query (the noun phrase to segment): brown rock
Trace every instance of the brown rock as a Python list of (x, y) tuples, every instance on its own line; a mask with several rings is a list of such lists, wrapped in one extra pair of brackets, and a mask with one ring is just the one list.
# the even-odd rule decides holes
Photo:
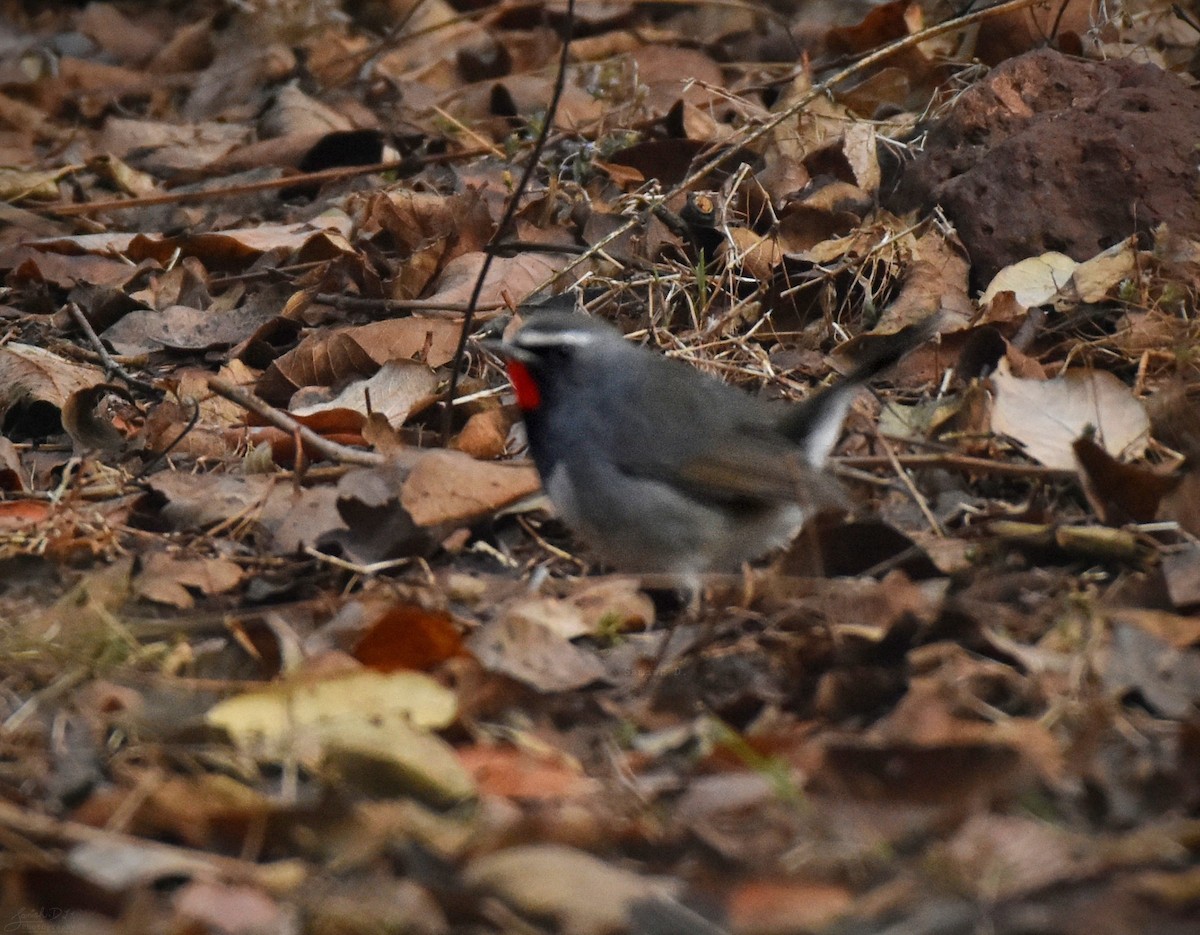
[(1125, 61), (1085, 62), (1043, 49), (1010, 60), (961, 95), (948, 114), (929, 126), (923, 153), (896, 171), (884, 186), (886, 206), (892, 211), (928, 210), (939, 203), (953, 222), (972, 259), (972, 284), (982, 288), (998, 270), (1015, 261), (1053, 249), (1082, 261), (1135, 232), (1145, 232), (1165, 221), (1177, 233), (1200, 236), (1196, 142), (1200, 137), (1200, 95), (1173, 75), (1154, 66)]

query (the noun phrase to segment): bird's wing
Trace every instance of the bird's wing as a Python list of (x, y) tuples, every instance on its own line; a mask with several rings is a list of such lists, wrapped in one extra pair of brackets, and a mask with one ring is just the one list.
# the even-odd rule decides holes
[(808, 506), (833, 506), (843, 502), (837, 481), (808, 465), (804, 451), (765, 425), (742, 425), (734, 444), (714, 439), (685, 458), (674, 457), (672, 453), (659, 447), (624, 448), (617, 459), (618, 467), (627, 474), (655, 478), (671, 484), (688, 496), (728, 502), (743, 501), (754, 504), (793, 502)]
[(708, 496), (736, 500), (745, 499), (753, 501), (789, 501), (812, 507), (834, 506), (842, 502), (841, 489), (832, 477), (810, 466), (803, 451), (777, 437), (747, 435), (740, 446), (714, 449), (693, 460), (678, 472), (681, 484), (686, 488)]

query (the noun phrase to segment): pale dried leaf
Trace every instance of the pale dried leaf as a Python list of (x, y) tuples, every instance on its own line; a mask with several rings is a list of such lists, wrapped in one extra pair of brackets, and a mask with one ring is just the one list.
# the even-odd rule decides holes
[(1060, 300), (1074, 306), (1080, 302), (1093, 303), (1103, 301), (1120, 282), (1136, 275), (1138, 268), (1138, 252), (1135, 237), (1130, 237), (1077, 266), (1066, 285), (1061, 289)]
[(633, 903), (657, 898), (670, 899), (678, 889), (678, 882), (661, 878), (645, 877), (607, 863), (585, 852), (560, 845), (529, 845), (509, 848), (474, 860), (464, 871), (464, 879), (473, 887), (492, 893), (522, 913), (535, 918), (553, 918), (561, 930), (578, 935), (599, 935), (630, 930), (629, 909)]
[(342, 722), (337, 729), (324, 739), (324, 760), (350, 782), (377, 796), (415, 795), (439, 805), (449, 805), (471, 797), (475, 792), (473, 780), (447, 742), (405, 719), (390, 718), (386, 720), (366, 716)]
[(209, 725), (224, 730), (237, 746), (265, 759), (279, 759), (300, 746), (319, 755), (351, 730), (406, 725), (428, 731), (447, 727), (457, 714), (457, 702), (453, 693), (425, 674), (413, 672), (382, 673), (365, 671), (320, 679), (298, 678), (224, 700), (209, 710), (205, 718)]
[(1027, 308), (1049, 303), (1068, 282), (1079, 263), (1064, 254), (1051, 251), (1038, 256), (1025, 259), (1002, 269), (993, 278), (978, 301), (981, 307), (987, 305), (998, 292), (1012, 291), (1017, 301)]
[(1061, 469), (1075, 469), (1076, 463), (1072, 443), (1091, 428), (1096, 432), (1096, 441), (1115, 457), (1135, 458), (1145, 452), (1151, 423), (1142, 404), (1117, 377), (1105, 371), (1074, 369), (1055, 379), (1043, 381), (1024, 379), (1010, 375), (1004, 362), (991, 380), (995, 393), (992, 411), (992, 431), (1007, 435), (1019, 442), (1030, 456), (1046, 466)]
[(291, 409), (293, 415), (301, 416), (338, 409), (348, 409), (366, 416), (372, 413), (382, 414), (393, 427), (403, 425), (410, 416), (422, 410), (436, 400), (437, 377), (428, 366), (409, 360), (390, 360), (372, 377), (349, 384), (337, 395), (325, 402), (312, 404)]

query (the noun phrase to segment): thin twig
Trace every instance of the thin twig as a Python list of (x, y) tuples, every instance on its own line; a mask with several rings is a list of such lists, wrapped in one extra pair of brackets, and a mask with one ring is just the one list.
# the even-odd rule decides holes
[(206, 870), (228, 880), (243, 881), (270, 888), (300, 882), (306, 872), (300, 860), (285, 860), (270, 864), (258, 864), (236, 858), (149, 840), (144, 838), (36, 813), (6, 801), (0, 801), (0, 826), (31, 839), (54, 842), (60, 845), (121, 847), (146, 856), (156, 855), (167, 860), (166, 866), (173, 861), (181, 872)]
[[(462, 323), (462, 328), (451, 366), (450, 382), (444, 397), (445, 403), (442, 416), (442, 444), (449, 444), (452, 425), (453, 405), (464, 355), (478, 303), (488, 274), (499, 248), (507, 236), (523, 195), (537, 167), (555, 119), (560, 99), (564, 90), (574, 24), (575, 0), (567, 0), (561, 51), (555, 82), (538, 137), (519, 181), (507, 203), (505, 212), (485, 248), (485, 256), (474, 285)], [(554, 276), (546, 284), (553, 283)]]
[(158, 388), (131, 375), (118, 363), (112, 357), (77, 303), (71, 302), (67, 304), (68, 312), (87, 338), (100, 359), (107, 375), (116, 376), (132, 387), (155, 399), (161, 399), (164, 395)]
[(157, 195), (73, 204), (64, 204), (40, 206), (37, 211), (64, 217), (87, 215), (103, 212), (169, 204), (185, 204), (202, 202), (263, 191), (339, 180), (368, 174), (402, 170), (411, 171), (428, 164), (441, 163), (474, 158), (488, 154), (488, 150), (472, 149), (450, 154), (439, 154), (421, 157), (413, 157), (361, 166), (341, 167), (212, 189), (171, 192)]
[(339, 444), (321, 436), (289, 415), (267, 403), (249, 391), (217, 376), (208, 376), (207, 386), (217, 394), (258, 415), (276, 427), (290, 434), (295, 433), (316, 452), (329, 460), (372, 467), (385, 463), (385, 458), (377, 452), (360, 450)]
[(945, 531), (933, 513), (926, 499), (919, 491), (905, 467), (900, 463), (899, 458), (890, 442), (880, 435), (877, 440), (898, 477), (921, 512), (935, 535), (940, 538), (945, 536)]
[(1007, 463), (977, 457), (945, 453), (919, 454), (896, 455), (894, 461), (886, 456), (853, 456), (830, 459), (834, 464), (863, 470), (884, 467), (894, 468), (897, 464), (906, 468), (939, 467), (971, 473), (991, 474), (997, 476), (1024, 477), (1051, 480), (1075, 480), (1078, 476), (1076, 471), (1066, 469), (1045, 467), (1040, 465)]
[(362, 577), (372, 577), (380, 573), (407, 566), (415, 561), (413, 556), (397, 559), (379, 561), (365, 565), (345, 560), (333, 555), (324, 553), (310, 546), (305, 546), (303, 552), (317, 561)]
[[(313, 297), (314, 301), (340, 309), (387, 313), (392, 312), (419, 312), (423, 315), (434, 317), (444, 317), (459, 320), (469, 307), (468, 303), (453, 303), (441, 302), (435, 299), (421, 299), (401, 300), (352, 296), (333, 293), (318, 293)], [(502, 303), (490, 303), (476, 308), (476, 312), (483, 312), (488, 318), (492, 317), (505, 307)], [(480, 320), (484, 320), (484, 315), (477, 315)]]

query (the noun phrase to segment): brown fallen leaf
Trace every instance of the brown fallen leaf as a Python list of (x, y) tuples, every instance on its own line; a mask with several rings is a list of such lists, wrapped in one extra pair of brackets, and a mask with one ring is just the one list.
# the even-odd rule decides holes
[(243, 580), (242, 566), (223, 558), (181, 558), (157, 551), (145, 559), (133, 585), (135, 593), (148, 600), (188, 610), (195, 605), (193, 590), (205, 596), (224, 593), (233, 589)]
[(1098, 861), (1095, 845), (1084, 836), (1033, 818), (1024, 816), (979, 814), (973, 816), (938, 850), (959, 883), (976, 891), (984, 898), (1014, 899), (1020, 895), (1093, 873)]
[(1103, 656), (1101, 670), (1104, 686), (1114, 697), (1122, 699), (1131, 694), (1164, 717), (1180, 719), (1195, 716), (1200, 695), (1200, 652), (1193, 649), (1181, 651), (1139, 626), (1120, 624), (1111, 631), (1110, 644)]
[(448, 196), (437, 193), (402, 189), (379, 193), (369, 201), (360, 234), (371, 238), (385, 231), (401, 252), (411, 256), (436, 243), (443, 246), (435, 252), (438, 265), (462, 254), (483, 250), (495, 227), (480, 191), (472, 189)]
[(1143, 467), (1125, 464), (1119, 461), (1089, 438), (1079, 438), (1072, 444), (1085, 494), (1102, 521), (1111, 525), (1121, 525), (1127, 522), (1145, 523), (1155, 520), (1164, 497), (1179, 485), (1182, 476), (1165, 474)]
[(490, 514), (540, 489), (540, 479), (534, 467), (528, 464), (500, 464), (477, 461), (464, 453), (446, 450), (429, 452), (419, 459), (403, 485), (400, 500), (419, 528), (445, 524), (466, 524)]
[(599, 791), (600, 783), (564, 756), (538, 755), (528, 750), (507, 745), (481, 743), (457, 749), (459, 760), (472, 777), (481, 794), (527, 801), (548, 800), (560, 801), (583, 797)]
[(1160, 610), (1132, 608), (1115, 608), (1106, 613), (1107, 618), (1115, 624), (1135, 626), (1162, 640), (1173, 648), (1181, 650), (1200, 647), (1200, 616), (1184, 616)]
[(499, 407), (472, 414), (456, 437), (452, 440), (451, 447), (465, 453), (478, 460), (490, 460), (498, 458), (505, 453), (509, 433), (517, 418), (509, 409)]
[(463, 644), (460, 628), (449, 614), (443, 611), (430, 611), (417, 605), (401, 603), (390, 608), (381, 616), (373, 621), (356, 642), (352, 654), (365, 666), (378, 671), (387, 672), (403, 669), (426, 670), (462, 652)]
[(747, 935), (765, 935), (772, 932), (818, 930), (828, 927), (852, 905), (853, 894), (846, 886), (834, 883), (788, 879), (740, 881), (729, 895), (726, 905), (732, 930)]
[(1162, 569), (1171, 603), (1178, 609), (1200, 606), (1200, 548), (1193, 544), (1181, 550), (1172, 552), (1163, 557)]
[(131, 312), (105, 330), (102, 335), (120, 354), (133, 355), (166, 349), (185, 351), (199, 351), (231, 347), (247, 339), (276, 316), (275, 311), (262, 307), (237, 308), (222, 312), (212, 308), (202, 309), (181, 305), (173, 305), (161, 310), (140, 310)]
[[(491, 305), (507, 302), (519, 304), (529, 299), (535, 290), (551, 279), (565, 264), (564, 260), (553, 255), (523, 253), (513, 257), (500, 257), (493, 261), (478, 300), (480, 305)], [(484, 262), (484, 253), (469, 253), (456, 258), (446, 265), (436, 290), (429, 298), (433, 301), (449, 303), (466, 303), (474, 290), (476, 280)]]
[(874, 331), (890, 332), (940, 313), (939, 331), (950, 331), (965, 327), (974, 317), (975, 309), (968, 292), (969, 262), (961, 245), (934, 228), (916, 239), (900, 293), (885, 309)]
[(499, 619), (492, 621), (470, 635), (466, 644), (485, 669), (514, 679), (540, 692), (561, 692), (576, 689), (604, 680), (605, 668), (596, 655), (583, 649), (540, 623), (517, 614), (506, 614)]
[(224, 883), (208, 880), (195, 880), (186, 884), (173, 894), (173, 904), (179, 918), (188, 920), (199, 927), (232, 935), (251, 935), (256, 932), (277, 931), (286, 928), (294, 917), (294, 912), (261, 888), (243, 884)]
[(297, 347), (273, 361), (259, 381), (258, 392), (268, 401), (286, 403), (299, 388), (312, 386), (325, 387), (351, 380), (370, 378), (386, 363), (393, 360), (416, 360), (436, 369), (452, 359), (461, 330), (460, 323), (445, 320), (406, 317), (327, 332), (318, 332), (301, 342)]
[[(425, 530), (419, 528), (401, 502), (400, 490), (408, 469), (409, 457), (390, 461), (376, 468), (357, 469), (349, 472), (338, 481), (334, 502), (342, 528), (332, 528), (321, 535), (319, 541), (322, 548), (335, 546), (350, 560), (365, 564), (423, 554), (430, 547), (430, 538)], [(400, 453), (409, 456), (410, 452), (406, 450)]]

